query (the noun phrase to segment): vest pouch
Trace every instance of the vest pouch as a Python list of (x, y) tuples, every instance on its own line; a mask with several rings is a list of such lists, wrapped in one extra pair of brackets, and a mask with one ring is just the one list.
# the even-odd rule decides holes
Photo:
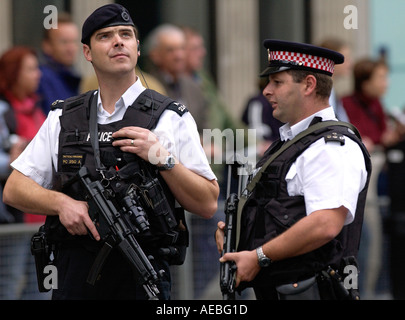
[[(140, 191), (139, 195), (144, 205), (149, 217), (152, 226), (155, 227), (157, 232), (163, 234), (169, 234), (171, 230), (173, 230), (176, 228), (177, 224), (176, 218), (160, 183), (156, 177), (144, 183), (139, 186)], [(176, 240), (174, 238), (173, 244)]]
[(178, 236), (176, 242), (172, 245), (165, 247), (159, 248), (158, 252), (160, 256), (166, 260), (170, 265), (182, 265), (185, 261), (187, 249), (189, 241), (189, 233), (186, 227), (182, 228), (179, 228), (178, 232)]
[(296, 222), (306, 215), (302, 210), (304, 201), (302, 196), (292, 196), (294, 197), (289, 197), (274, 199), (270, 199), (264, 207), (264, 209), (267, 214), (273, 221), (265, 221), (267, 229), (267, 224), (271, 224), (272, 222), (276, 225), (277, 233), (278, 234), (289, 228)]
[[(252, 200), (252, 203), (256, 203), (257, 207), (247, 207), (250, 211), (245, 220), (250, 226), (249, 230), (251, 230), (249, 236), (250, 239), (246, 238), (247, 240), (245, 250), (251, 250), (260, 246), (284, 232), (287, 229), (304, 216), (299, 205), (301, 202), (303, 197), (288, 197), (285, 201), (273, 198), (263, 204), (257, 203), (256, 200)], [(287, 203), (287, 207), (281, 204)]]
[(317, 277), (313, 275), (313, 277), (303, 280), (297, 282), (280, 285), (275, 287), (279, 298), (279, 300), (321, 300), (320, 296), (317, 281)]

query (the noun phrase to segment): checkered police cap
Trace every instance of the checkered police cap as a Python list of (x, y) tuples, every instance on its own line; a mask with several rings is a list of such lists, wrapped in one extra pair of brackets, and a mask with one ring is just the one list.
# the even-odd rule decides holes
[(324, 48), (315, 46), (308, 44), (267, 39), (263, 44), (268, 52), (268, 59), (269, 63), (267, 68), (260, 74), (261, 77), (265, 77), (271, 74), (291, 69), (300, 70), (306, 70), (314, 72), (323, 73), (332, 76), (335, 64), (341, 64), (344, 60), (344, 56), (337, 52)]

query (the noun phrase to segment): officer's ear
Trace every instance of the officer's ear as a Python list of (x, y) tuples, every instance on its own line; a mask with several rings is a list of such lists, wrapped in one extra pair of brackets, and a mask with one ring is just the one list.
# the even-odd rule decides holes
[(316, 93), (317, 79), (312, 75), (307, 75), (307, 76), (304, 80), (305, 89), (305, 93), (303, 94), (308, 95), (314, 93)]
[(84, 44), (83, 45), (83, 54), (86, 60), (90, 62), (92, 62), (92, 57), (91, 50), (89, 46), (90, 45)]

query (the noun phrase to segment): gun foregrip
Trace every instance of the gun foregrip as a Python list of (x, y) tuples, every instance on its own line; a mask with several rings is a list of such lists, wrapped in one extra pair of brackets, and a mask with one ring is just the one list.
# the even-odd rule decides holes
[[(225, 223), (223, 253), (234, 252), (236, 251), (236, 216), (238, 203), (239, 199), (237, 195), (233, 193), (228, 196), (225, 206)], [(225, 300), (233, 300), (235, 295), (235, 283), (236, 265), (234, 261), (229, 261), (221, 263), (220, 274), (220, 284), (222, 293)]]

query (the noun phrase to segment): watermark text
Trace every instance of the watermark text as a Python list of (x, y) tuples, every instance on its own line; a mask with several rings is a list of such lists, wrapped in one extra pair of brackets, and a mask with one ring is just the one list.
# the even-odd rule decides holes
[(44, 7), (44, 11), (43, 12), (44, 14), (48, 14), (45, 18), (43, 22), (43, 24), (44, 28), (48, 30), (51, 29), (57, 29), (58, 27), (58, 10), (56, 6), (52, 5), (48, 5)]
[(347, 30), (355, 29), (356, 31), (358, 28), (358, 10), (356, 6), (352, 5), (348, 5), (344, 7), (343, 13), (346, 14), (346, 15), (343, 22), (344, 28)]

